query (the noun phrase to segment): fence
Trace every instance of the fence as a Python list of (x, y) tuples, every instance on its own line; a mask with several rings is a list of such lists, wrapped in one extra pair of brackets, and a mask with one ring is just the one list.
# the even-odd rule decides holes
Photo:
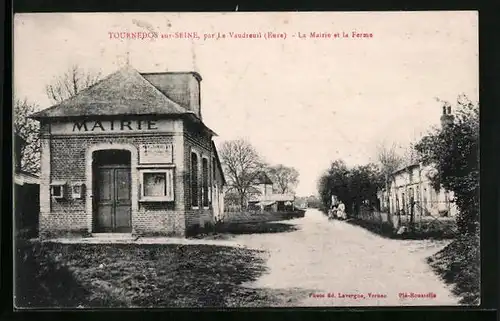
[(265, 212), (257, 211), (244, 211), (224, 212), (224, 215), (222, 219), (223, 223), (245, 223), (262, 222), (266, 222), (284, 220), (288, 220), (290, 219), (304, 217), (306, 211), (302, 210), (297, 210), (293, 211), (281, 212), (277, 212), (263, 211)]
[(353, 218), (363, 221), (369, 225), (376, 226), (381, 230), (392, 233), (400, 234), (404, 232), (409, 232), (423, 236), (434, 236), (451, 237), (457, 234), (456, 218), (454, 217), (433, 214), (428, 211), (424, 211), (425, 215), (421, 215), (422, 211), (416, 202), (413, 207), (409, 209), (409, 213), (402, 211), (395, 213), (388, 213), (366, 208), (361, 209), (358, 214), (353, 215)]

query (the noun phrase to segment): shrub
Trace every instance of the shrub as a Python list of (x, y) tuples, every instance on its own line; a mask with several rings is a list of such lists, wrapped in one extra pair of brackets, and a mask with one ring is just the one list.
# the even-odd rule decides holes
[(72, 273), (62, 261), (62, 253), (53, 255), (48, 251), (47, 247), (44, 243), (36, 242), (32, 243), (21, 240), (16, 240), (16, 288), (15, 295), (16, 299), (15, 304), (19, 308), (62, 306), (66, 307), (71, 306), (75, 307), (83, 303), (88, 293), (86, 289), (77, 282)]
[(480, 303), (480, 267), (479, 234), (473, 235), (463, 235), (458, 238), (440, 251), (428, 258), (428, 262), (437, 274), (441, 276), (446, 283), (454, 285), (453, 289), (453, 293), (461, 298), (459, 303), (474, 305)]
[(428, 164), (434, 164), (437, 172), (430, 178), (435, 188), (442, 186), (446, 189), (453, 192), (459, 212), (457, 219), (458, 228), (461, 233), (474, 233), (478, 230), (479, 220), (479, 104), (474, 104), (466, 97), (460, 97), (457, 101), (457, 110), (452, 122), (440, 129), (436, 129), (422, 139), (415, 147), (422, 161)]

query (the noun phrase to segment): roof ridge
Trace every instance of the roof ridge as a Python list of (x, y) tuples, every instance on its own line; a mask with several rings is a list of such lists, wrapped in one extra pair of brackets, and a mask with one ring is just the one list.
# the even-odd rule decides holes
[(195, 115), (195, 113), (172, 99), (165, 94), (150, 82), (137, 70), (130, 66), (125, 66), (109, 74), (92, 85), (80, 91), (76, 94), (52, 106), (29, 115), (30, 118), (35, 118), (51, 117), (46, 115), (50, 114), (68, 105), (77, 104), (83, 99), (94, 96), (93, 95), (97, 92), (104, 90), (109, 86), (107, 82), (115, 82), (115, 89), (119, 90), (120, 83), (124, 81), (127, 83), (130, 82), (135, 83), (144, 89), (157, 103), (157, 110), (153, 113), (158, 114), (162, 114), (170, 109), (170, 114), (190, 114)]
[(202, 81), (202, 78), (199, 72), (191, 70), (192, 71), (170, 71), (152, 72), (140, 72), (141, 75), (145, 75), (144, 74), (148, 75), (152, 75), (171, 74), (191, 74), (196, 77), (198, 81)]
[(34, 116), (43, 112), (49, 111), (63, 104), (75, 99), (78, 95), (83, 94), (90, 90), (94, 87), (98, 85), (107, 80), (113, 76), (121, 72), (126, 71), (134, 71), (137, 73), (139, 73), (136, 69), (128, 65), (125, 66), (120, 68), (111, 73), (99, 80), (93, 84), (83, 89), (76, 94), (63, 100), (60, 102), (52, 106), (37, 112), (31, 115)]
[(148, 80), (144, 77), (143, 78), (143, 73), (138, 72), (142, 79), (158, 93), (167, 99), (177, 107), (181, 108), (184, 110), (181, 112), (196, 114), (188, 108), (178, 103), (165, 94), (155, 86)]
[(87, 87), (80, 91), (75, 95), (69, 97), (51, 106), (36, 112), (30, 115), (29, 117), (37, 116), (39, 114), (47, 112), (58, 107), (64, 103), (66, 103), (69, 101), (74, 100), (75, 97), (81, 93), (84, 93), (99, 84), (108, 79), (117, 73), (126, 68), (127, 67), (123, 67), (109, 74), (105, 77), (99, 80), (93, 84)]
[(162, 92), (150, 82), (145, 78), (144, 78), (140, 72), (134, 69), (133, 69), (142, 80), (145, 83), (152, 88), (156, 93), (161, 95), (163, 97), (168, 100), (168, 102), (173, 104), (176, 108), (180, 108), (182, 110), (178, 110), (179, 113), (193, 113), (194, 115), (194, 112), (181, 105), (170, 98)]

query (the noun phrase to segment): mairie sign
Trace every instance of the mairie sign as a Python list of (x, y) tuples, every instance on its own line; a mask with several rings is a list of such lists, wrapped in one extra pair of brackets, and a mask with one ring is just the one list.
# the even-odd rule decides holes
[(74, 135), (84, 134), (88, 135), (97, 134), (113, 134), (130, 133), (163, 132), (172, 132), (176, 131), (175, 121), (166, 119), (154, 120), (149, 119), (135, 120), (130, 120), (119, 119), (115, 120), (80, 120), (71, 122), (55, 123), (51, 124), (51, 134)]
[(139, 147), (139, 162), (142, 164), (162, 164), (173, 163), (173, 149), (172, 144), (141, 144)]

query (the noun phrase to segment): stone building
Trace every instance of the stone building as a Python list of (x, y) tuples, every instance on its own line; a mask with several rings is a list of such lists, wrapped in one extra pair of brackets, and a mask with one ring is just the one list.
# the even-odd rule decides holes
[[(436, 169), (432, 164), (426, 165), (419, 163), (413, 163), (399, 169), (392, 173), (389, 179), (389, 191), (381, 190), (378, 194), (381, 209), (392, 214), (405, 215), (410, 215), (412, 210), (416, 217), (453, 217), (457, 215), (458, 210), (454, 201), (454, 197), (453, 192), (447, 191), (442, 187), (434, 188), (429, 177), (433, 176)], [(454, 116), (452, 113), (451, 106), (444, 106), (442, 109), (442, 114), (440, 118), (442, 129), (453, 124)]]
[(13, 199), (14, 213), (14, 230), (17, 235), (21, 234), (28, 237), (34, 237), (37, 235), (38, 227), (39, 203), (39, 177), (36, 175), (22, 169), (22, 149), (27, 144), (26, 140), (17, 133), (14, 133), (13, 147), (14, 179)]
[(213, 223), (219, 209), (222, 190), (225, 183), (213, 138), (216, 134), (202, 122), (200, 91), (201, 76), (195, 72), (140, 73), (131, 67), (125, 67), (71, 98), (31, 116), (41, 124), (40, 231), (42, 235), (74, 233), (97, 236), (107, 233), (124, 233), (134, 235), (167, 235), (186, 236)]
[[(412, 210), (416, 218), (435, 217), (454, 217), (458, 212), (454, 199), (453, 193), (448, 191), (441, 187), (437, 189), (434, 188), (429, 178), (434, 170), (433, 166), (426, 166), (416, 163), (404, 167), (396, 171), (391, 175), (389, 187), (389, 196), (385, 191), (380, 191), (378, 197), (383, 211), (386, 211), (392, 214), (405, 215), (410, 215)], [(389, 202), (387, 205), (387, 198)]]
[(294, 211), (294, 206), (295, 196), (291, 194), (280, 194), (274, 193), (273, 188), (274, 183), (265, 172), (260, 172), (255, 178), (251, 194), (248, 203), (249, 208), (258, 209), (262, 211)]
[(250, 194), (258, 196), (263, 196), (272, 195), (273, 193), (273, 182), (265, 172), (261, 172), (257, 174), (252, 186), (252, 190)]

